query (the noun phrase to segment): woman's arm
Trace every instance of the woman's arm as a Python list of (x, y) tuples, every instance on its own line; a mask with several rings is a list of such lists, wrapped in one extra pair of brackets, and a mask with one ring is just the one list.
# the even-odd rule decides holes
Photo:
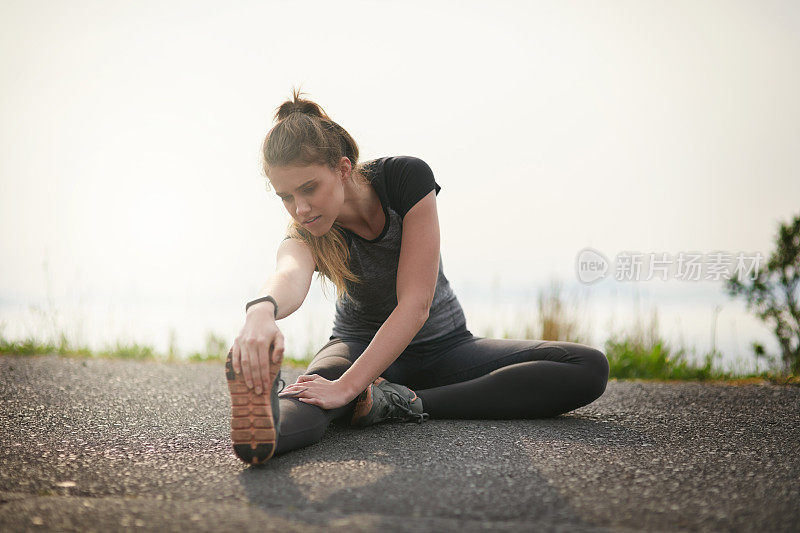
[(426, 322), (435, 292), (438, 275), (440, 238), (435, 191), (431, 191), (411, 208), (404, 218), (401, 247), (397, 276), (397, 290), (398, 304), (380, 328), (366, 349), (339, 379), (331, 382), (321, 377), (301, 376), (300, 381), (284, 389), (287, 394), (296, 393), (298, 399), (329, 409), (349, 403), (383, 373), (406, 348)]
[(309, 291), (315, 267), (315, 263), (308, 245), (295, 239), (285, 239), (279, 244), (276, 256), (275, 270), (263, 285), (255, 299), (269, 294), (274, 297), (279, 307), (277, 316), (274, 315), (274, 307), (271, 302), (266, 301), (255, 304), (249, 308), (247, 314), (254, 313), (267, 316), (276, 320), (285, 318), (298, 310), (304, 301)]
[(355, 397), (386, 370), (405, 349), (427, 320), (436, 287), (440, 257), (440, 236), (435, 191), (431, 191), (411, 208), (404, 218), (400, 256), (398, 265), (397, 282), (398, 305), (380, 328), (366, 350), (339, 379), (348, 391)]
[(351, 399), (356, 397), (363, 391), (392, 364), (405, 349), (424, 324), (428, 316), (427, 310), (423, 311), (420, 307), (407, 305), (398, 305), (383, 324), (365, 350), (339, 379)]
[(250, 306), (246, 313), (245, 324), (231, 347), (232, 365), (235, 373), (243, 375), (247, 387), (254, 388), (258, 395), (263, 390), (269, 390), (270, 367), (282, 363), (284, 348), (284, 338), (275, 321), (291, 314), (300, 307), (308, 292), (315, 267), (315, 263), (310, 250), (305, 244), (288, 238), (279, 245), (275, 270), (259, 292), (259, 296), (271, 295), (276, 301), (278, 309), (276, 316), (274, 304), (268, 300)]

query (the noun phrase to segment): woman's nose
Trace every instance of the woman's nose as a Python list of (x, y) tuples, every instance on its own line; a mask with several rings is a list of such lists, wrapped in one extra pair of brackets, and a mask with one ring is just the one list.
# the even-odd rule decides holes
[(309, 204), (305, 203), (298, 202), (296, 208), (297, 206), (297, 211), (298, 215), (305, 215), (309, 213), (310, 213), (310, 208)]

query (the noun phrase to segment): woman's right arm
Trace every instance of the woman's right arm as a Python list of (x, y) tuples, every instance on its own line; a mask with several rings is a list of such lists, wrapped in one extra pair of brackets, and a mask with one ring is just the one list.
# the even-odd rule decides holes
[(287, 317), (300, 307), (308, 293), (315, 268), (313, 257), (307, 245), (295, 239), (284, 239), (278, 247), (275, 271), (270, 276), (254, 299), (268, 295), (275, 299), (279, 308), (276, 318), (272, 302), (266, 301), (252, 305), (247, 312), (245, 323), (231, 349), (234, 372), (243, 374), (248, 388), (255, 388), (258, 394), (264, 391), (269, 380), (269, 364), (281, 365), (284, 349), (284, 338), (275, 321)]

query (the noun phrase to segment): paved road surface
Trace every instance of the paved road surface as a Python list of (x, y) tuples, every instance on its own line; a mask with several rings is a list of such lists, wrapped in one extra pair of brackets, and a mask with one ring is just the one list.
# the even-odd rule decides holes
[(522, 421), (430, 421), (423, 424), (397, 423), (357, 429), (333, 425), (319, 444), (276, 457), (263, 467), (248, 467), (233, 455), (229, 442), (229, 400), (221, 364), (168, 364), (106, 360), (85, 360), (45, 357), (0, 357), (0, 531), (54, 530), (235, 531), (496, 531), (545, 530), (568, 531), (689, 530), (800, 531), (800, 387), (611, 381), (604, 396), (592, 404), (557, 418)]

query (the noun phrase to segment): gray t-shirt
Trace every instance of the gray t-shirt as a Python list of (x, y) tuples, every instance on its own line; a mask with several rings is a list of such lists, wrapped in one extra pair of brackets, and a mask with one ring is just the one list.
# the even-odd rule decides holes
[[(347, 280), (348, 296), (337, 299), (332, 336), (343, 338), (357, 338), (369, 343), (397, 305), (396, 285), (402, 233), (402, 220), (411, 208), (432, 190), (438, 195), (441, 188), (435, 181), (430, 167), (421, 159), (409, 156), (395, 156), (376, 159), (365, 163), (365, 171), (382, 204), (386, 220), (383, 231), (375, 240), (368, 240), (344, 228), (350, 251), (350, 268), (362, 282), (357, 284)], [(440, 254), (437, 284), (427, 320), (408, 346), (414, 346), (438, 338), (466, 325), (466, 319), (463, 310), (444, 273)]]

